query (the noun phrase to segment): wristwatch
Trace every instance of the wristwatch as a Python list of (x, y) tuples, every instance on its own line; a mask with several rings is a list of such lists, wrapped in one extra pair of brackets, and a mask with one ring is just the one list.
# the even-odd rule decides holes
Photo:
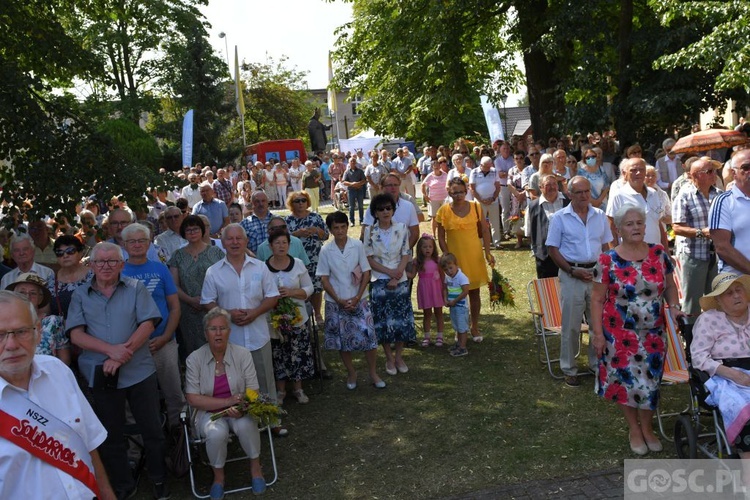
[(698, 228), (695, 236), (696, 236), (697, 239), (704, 239), (705, 237), (704, 233), (702, 228)]

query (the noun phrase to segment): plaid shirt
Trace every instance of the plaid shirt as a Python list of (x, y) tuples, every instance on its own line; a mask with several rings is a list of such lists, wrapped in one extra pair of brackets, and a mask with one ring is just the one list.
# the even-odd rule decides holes
[(217, 179), (213, 181), (212, 187), (215, 193), (216, 197), (223, 201), (228, 207), (232, 204), (233, 200), (232, 185), (231, 181), (225, 180), (221, 181)]
[[(703, 229), (709, 227), (709, 207), (721, 192), (714, 186), (710, 187), (708, 199), (699, 192), (696, 186), (691, 183), (684, 183), (672, 205), (672, 218), (673, 222), (697, 229)], [(684, 254), (697, 260), (708, 261), (712, 250), (711, 240), (703, 238), (676, 236), (676, 254)]]
[(247, 248), (256, 253), (260, 244), (268, 238), (267, 226), (272, 216), (270, 211), (264, 219), (260, 219), (254, 214), (242, 220), (240, 224), (247, 234), (248, 240)]

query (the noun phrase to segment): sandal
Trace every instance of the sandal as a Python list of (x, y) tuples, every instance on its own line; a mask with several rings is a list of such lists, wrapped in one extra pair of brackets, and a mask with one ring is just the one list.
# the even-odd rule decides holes
[(423, 347), (428, 347), (430, 344), (430, 339), (429, 337), (425, 337), (422, 342), (421, 345)]
[(435, 346), (438, 347), (443, 347), (443, 339), (442, 337), (438, 337), (435, 342)]

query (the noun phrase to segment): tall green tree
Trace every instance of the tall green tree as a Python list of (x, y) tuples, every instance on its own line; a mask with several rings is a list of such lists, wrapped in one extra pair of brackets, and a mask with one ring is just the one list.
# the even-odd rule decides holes
[(195, 162), (222, 162), (238, 157), (242, 149), (241, 136), (225, 141), (225, 132), (235, 115), (233, 103), (234, 97), (232, 82), (227, 79), (228, 73), (226, 63), (213, 50), (209, 42), (205, 24), (199, 19), (189, 18), (179, 23), (179, 34), (172, 37), (163, 45), (164, 57), (161, 66), (155, 70), (155, 87), (161, 97), (161, 110), (151, 115), (147, 128), (160, 139), (165, 155), (165, 167), (171, 170), (181, 167), (182, 120), (187, 110), (194, 109), (194, 152), (193, 157)]

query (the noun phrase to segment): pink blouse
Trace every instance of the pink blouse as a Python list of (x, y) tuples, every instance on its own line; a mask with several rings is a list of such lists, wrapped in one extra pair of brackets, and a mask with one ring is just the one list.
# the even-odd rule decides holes
[(739, 325), (729, 321), (724, 312), (716, 310), (709, 310), (700, 315), (693, 328), (693, 340), (691, 345), (692, 363), (695, 368), (708, 372), (712, 377), (715, 373), (717, 368), (722, 364), (720, 360), (730, 358), (750, 358), (750, 320), (744, 325)]

